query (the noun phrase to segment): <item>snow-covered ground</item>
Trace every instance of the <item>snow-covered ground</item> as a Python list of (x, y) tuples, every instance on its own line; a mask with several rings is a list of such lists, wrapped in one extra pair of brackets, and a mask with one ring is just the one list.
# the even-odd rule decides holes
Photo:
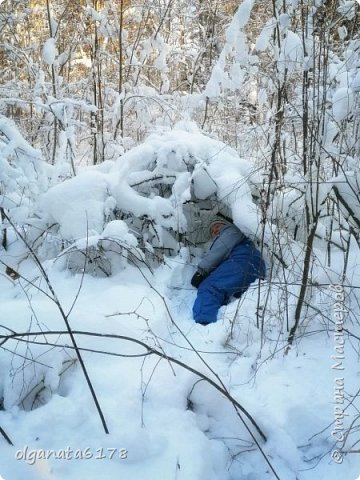
[[(169, 480), (262, 480), (276, 478), (244, 426), (231, 403), (216, 389), (197, 375), (165, 358), (146, 354), (145, 349), (129, 340), (76, 334), (77, 345), (83, 349), (81, 353), (110, 433), (105, 432), (79, 363), (73, 366), (70, 360), (77, 358), (68, 335), (48, 334), (47, 331), (65, 331), (66, 327), (57, 307), (50, 299), (23, 280), (14, 282), (0, 275), (0, 303), (1, 333), (34, 331), (40, 333), (30, 340), (58, 346), (33, 344), (9, 340), (0, 349), (0, 391), (4, 401), (4, 409), (0, 411), (0, 425), (15, 444), (10, 447), (2, 437), (0, 473), (5, 480), (35, 479), (84, 480), (106, 479), (151, 480), (162, 478)], [(242, 299), (222, 308), (218, 323), (205, 327), (193, 323), (191, 309), (195, 294), (189, 283), (192, 267), (183, 264), (180, 256), (167, 261), (152, 274), (131, 265), (110, 278), (96, 278), (85, 274), (77, 302), (72, 306), (82, 279), (81, 275), (73, 275), (50, 263), (45, 266), (65, 314), (71, 309), (69, 320), (72, 330), (117, 335), (139, 340), (207, 376), (220, 386), (220, 379), (231, 395), (250, 413), (267, 437), (265, 443), (247, 420), (248, 425), (281, 480), (356, 480), (360, 472), (360, 454), (352, 453), (344, 456), (342, 463), (336, 463), (330, 455), (337, 445), (331, 433), (334, 427), (334, 388), (336, 377), (344, 377), (346, 397), (357, 390), (359, 379), (356, 350), (348, 338), (343, 372), (333, 368), (334, 342), (333, 333), (326, 333), (318, 317), (313, 318), (308, 333), (285, 356), (275, 325), (265, 324), (266, 341), (262, 348), (260, 330), (256, 327), (257, 287), (251, 288)], [(35, 281), (40, 273), (29, 260), (23, 264), (22, 275)], [(344, 429), (356, 418), (353, 411), (343, 419)], [(333, 294), (329, 292), (328, 302), (336, 303)], [(42, 280), (39, 286), (49, 292)], [(261, 288), (266, 292), (265, 281)]]
[[(253, 198), (257, 198), (259, 181), (253, 165), (225, 145), (202, 134), (192, 124), (177, 130), (153, 136), (115, 161), (80, 170), (77, 176), (49, 188), (29, 189), (29, 211), (7, 204), (8, 249), (0, 251), (0, 397), (1, 455), (0, 474), (7, 480), (33, 479), (88, 480), (101, 478), (135, 480), (271, 480), (356, 479), (360, 472), (358, 448), (359, 416), (359, 305), (356, 292), (360, 284), (357, 242), (349, 246), (349, 257), (344, 255), (340, 225), (333, 224), (331, 256), (326, 245), (328, 218), (324, 209), (313, 248), (313, 265), (301, 322), (290, 350), (285, 350), (299, 294), (307, 235), (303, 219), (303, 199), (291, 187), (273, 200), (274, 218), (278, 219), (279, 246), (274, 242), (274, 224), (268, 221), (264, 230), (265, 257), (272, 272), (264, 282), (252, 286), (243, 297), (222, 308), (217, 323), (204, 327), (193, 322), (192, 306), (196, 293), (189, 282), (198, 256), (207, 239), (207, 226), (215, 210), (222, 208), (240, 229), (255, 240), (261, 238), (261, 212)], [(356, 211), (356, 177), (353, 185), (338, 186)], [(6, 264), (22, 274), (16, 281), (4, 273)], [(79, 360), (65, 322), (68, 321), (83, 362)], [(346, 287), (331, 286), (340, 280), (346, 261)], [(333, 178), (320, 190), (321, 198), (328, 196)], [(28, 245), (38, 253), (43, 271), (35, 263)], [(274, 250), (278, 249), (287, 267), (280, 268)], [(34, 182), (43, 167), (35, 161), (33, 170)], [(16, 236), (11, 222), (25, 223)], [(26, 232), (27, 249), (19, 236)], [(187, 243), (180, 243), (181, 235), (186, 235)], [(178, 256), (163, 256), (170, 251)], [(344, 330), (338, 317), (344, 318)]]

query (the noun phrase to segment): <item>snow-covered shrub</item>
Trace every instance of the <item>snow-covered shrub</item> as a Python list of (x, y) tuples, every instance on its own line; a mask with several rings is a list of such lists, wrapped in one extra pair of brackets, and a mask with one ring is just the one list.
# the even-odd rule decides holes
[(58, 256), (57, 261), (72, 272), (75, 273), (85, 272), (96, 276), (109, 276), (125, 267), (126, 263), (129, 258), (133, 263), (144, 262), (144, 256), (138, 247), (138, 242), (135, 236), (130, 232), (126, 223), (121, 220), (113, 220), (108, 223), (101, 235), (96, 235), (75, 241)]
[[(48, 225), (57, 224), (59, 238), (68, 244), (70, 253), (80, 249), (83, 253), (85, 239), (97, 238), (96, 247), (91, 254), (94, 259), (99, 254), (103, 262), (104, 254), (113, 266), (116, 262), (114, 255), (121, 253), (113, 249), (116, 243), (111, 237), (116, 233), (115, 237), (132, 249), (149, 254), (177, 253), (182, 245), (197, 245), (208, 240), (208, 225), (214, 212), (221, 211), (232, 218), (241, 229), (251, 235), (256, 235), (260, 220), (252, 197), (251, 180), (253, 167), (249, 161), (240, 158), (235, 151), (221, 142), (204, 136), (192, 123), (180, 125), (173, 130), (163, 134), (151, 135), (144, 144), (134, 148), (114, 162), (109, 162), (103, 167), (88, 167), (73, 178), (51, 188), (42, 198), (40, 216)], [(116, 246), (124, 251), (124, 245)], [(113, 222), (122, 219), (122, 224)], [(75, 264), (82, 264), (76, 259)], [(79, 258), (84, 256), (81, 252)]]
[[(34, 218), (35, 203), (40, 195), (47, 190), (52, 167), (44, 162), (39, 151), (35, 150), (25, 139), (13, 121), (0, 114), (0, 236), (1, 266), (12, 269), (16, 272), (20, 263), (28, 253), (24, 244), (19, 244), (16, 253), (4, 254), (10, 245), (16, 238), (20, 229), (25, 236), (31, 231), (31, 241), (39, 237), (44, 233), (45, 225), (38, 219)], [(32, 228), (28, 229), (31, 223)]]
[(41, 159), (41, 154), (30, 145), (24, 138), (13, 121), (0, 114), (0, 206), (6, 212), (8, 212), (13, 222), (20, 224), (25, 223), (28, 217), (32, 214), (33, 210), (34, 202), (39, 195), (46, 190), (48, 185), (47, 166)]

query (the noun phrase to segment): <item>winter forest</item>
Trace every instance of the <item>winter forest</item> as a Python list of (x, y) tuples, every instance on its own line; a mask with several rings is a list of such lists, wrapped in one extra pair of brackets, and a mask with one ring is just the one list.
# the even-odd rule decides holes
[[(360, 8), (359, 0), (68, 0), (0, 0), (0, 479), (7, 480), (159, 480), (358, 480), (360, 476)], [(256, 280), (240, 298), (234, 298), (220, 309), (217, 322), (205, 326), (193, 322), (192, 307), (197, 293), (190, 280), (210, 244), (209, 223), (218, 212), (231, 221), (257, 246), (266, 263), (266, 278)]]

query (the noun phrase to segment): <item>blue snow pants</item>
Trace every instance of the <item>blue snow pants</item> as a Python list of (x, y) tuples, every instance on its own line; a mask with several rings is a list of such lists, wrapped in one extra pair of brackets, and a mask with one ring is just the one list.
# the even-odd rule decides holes
[(206, 324), (216, 322), (218, 311), (222, 305), (226, 305), (234, 294), (239, 298), (256, 279), (265, 277), (265, 264), (259, 251), (251, 241), (247, 239), (233, 248), (228, 258), (224, 261), (203, 280), (198, 289), (197, 297), (193, 307), (193, 316), (196, 323)]

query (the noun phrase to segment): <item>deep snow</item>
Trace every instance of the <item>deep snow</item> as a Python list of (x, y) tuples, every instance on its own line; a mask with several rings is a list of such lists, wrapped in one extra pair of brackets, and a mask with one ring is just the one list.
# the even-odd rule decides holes
[[(155, 356), (137, 357), (118, 357), (82, 351), (83, 357), (111, 434), (105, 434), (79, 364), (58, 377), (64, 362), (75, 357), (74, 351), (62, 347), (44, 347), (8, 341), (0, 352), (0, 383), (5, 409), (0, 412), (0, 424), (14, 442), (13, 448), (2, 439), (0, 473), (6, 480), (35, 479), (76, 479), (119, 478), (129, 480), (181, 479), (202, 480), (268, 479), (275, 478), (236, 415), (232, 406), (219, 392), (192, 373)], [(188, 284), (193, 266), (183, 264), (183, 257), (169, 259), (151, 275), (149, 271), (143, 270), (149, 284), (137, 268), (131, 265), (111, 278), (98, 278), (85, 275), (78, 299), (69, 317), (72, 328), (81, 331), (117, 334), (139, 339), (215, 379), (202, 359), (216, 372), (234, 397), (248, 410), (269, 438), (265, 444), (257, 437), (280, 478), (288, 480), (337, 479), (355, 480), (360, 470), (359, 454), (347, 454), (342, 464), (336, 464), (329, 455), (334, 443), (329, 426), (334, 420), (334, 379), (338, 373), (331, 368), (334, 340), (331, 333), (317, 332), (322, 323), (315, 317), (310, 329), (313, 333), (301, 338), (285, 357), (275, 325), (265, 324), (266, 344), (260, 348), (260, 331), (256, 327), (257, 285), (253, 286), (241, 301), (235, 301), (223, 308), (218, 323), (205, 327), (194, 324), (190, 310), (196, 293)], [(21, 280), (14, 283), (2, 274), (0, 292), (1, 332), (8, 328), (18, 332), (43, 331), (35, 339), (70, 346), (69, 336), (47, 335), (45, 330), (65, 330), (55, 304)], [(47, 268), (58, 297), (66, 312), (70, 309), (82, 275), (73, 276), (49, 262)], [(129, 355), (144, 353), (144, 349), (127, 341), (76, 335), (79, 347)], [(345, 392), (355, 392), (359, 383), (356, 352), (347, 340), (345, 371)], [(38, 460), (31, 466), (31, 450), (54, 450), (61, 456), (67, 447), (84, 455), (93, 455), (91, 459), (60, 459)], [(42, 379), (45, 387), (37, 409), (29, 410), (32, 399), (18, 400)], [(29, 261), (23, 264), (21, 273), (29, 279), (38, 276), (35, 266)], [(329, 290), (324, 296), (330, 306), (334, 300)], [(351, 410), (351, 416), (343, 421), (347, 426), (355, 414)], [(25, 355), (38, 363), (23, 360)], [(123, 452), (127, 451), (126, 458), (119, 458)], [(192, 346), (199, 352), (201, 358), (192, 350)], [(266, 292), (266, 280), (261, 287)]]

